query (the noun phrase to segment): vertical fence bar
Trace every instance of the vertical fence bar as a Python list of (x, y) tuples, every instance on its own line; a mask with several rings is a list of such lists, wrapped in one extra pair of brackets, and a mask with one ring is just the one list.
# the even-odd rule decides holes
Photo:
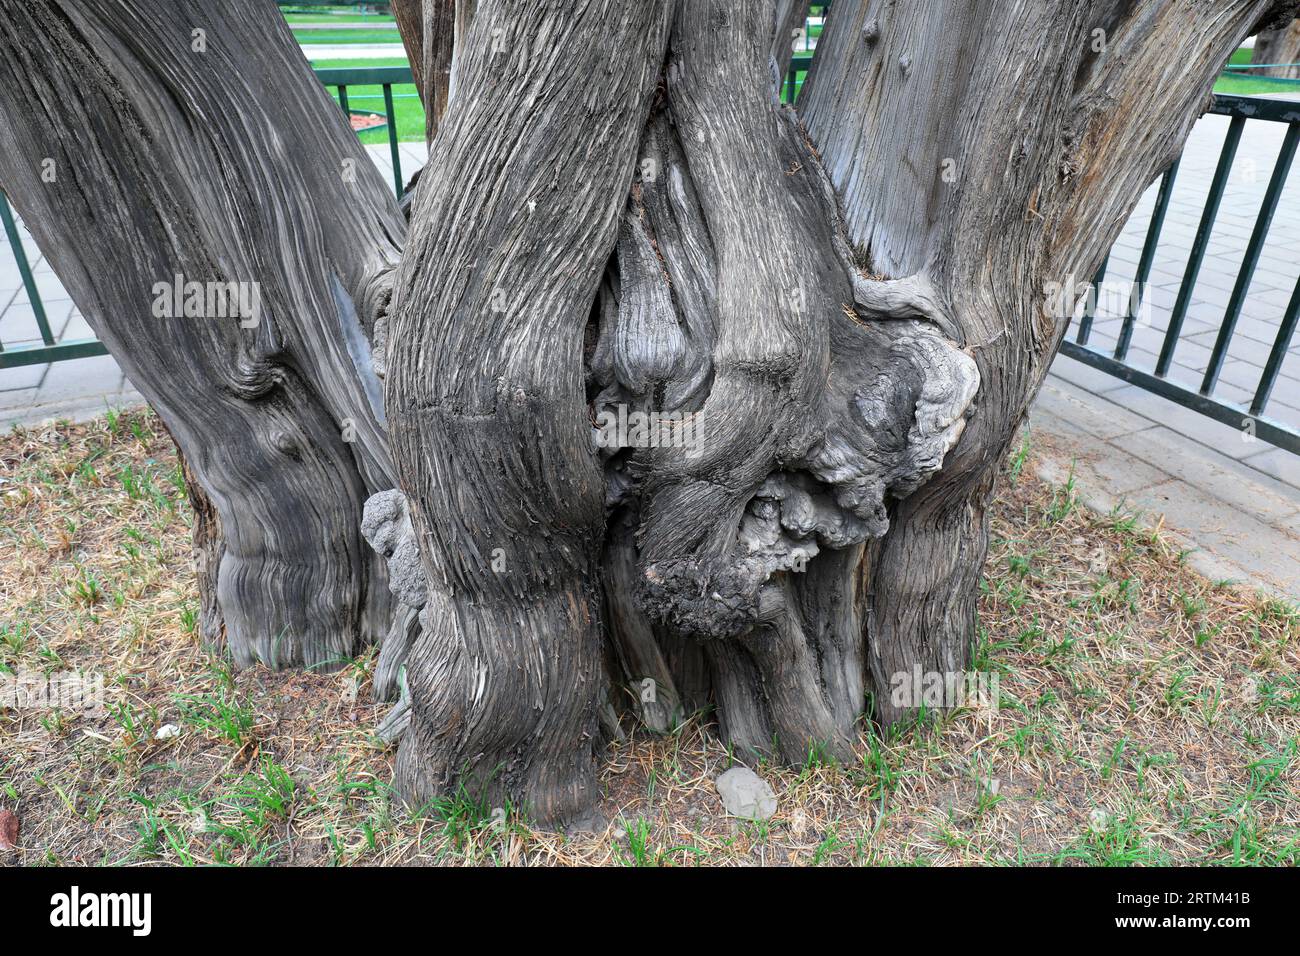
[(401, 163), (397, 125), (392, 88), (392, 83), (384, 83), (383, 88), (386, 115), (388, 126), (388, 135), (394, 176), (396, 196), (400, 201), (404, 192), (404, 183), (401, 168)]
[(1169, 206), (1174, 184), (1181, 160), (1176, 160), (1162, 177), (1160, 187), (1134, 279), (1134, 287), (1130, 295), (1129, 311), (1125, 318), (1116, 347), (1115, 357), (1121, 361), (1126, 358), (1131, 342), (1133, 329), (1143, 301), (1145, 286), (1148, 282)]
[(1291, 299), (1285, 313), (1274, 344), (1268, 358), (1256, 393), (1250, 409), (1252, 415), (1263, 414), (1277, 379), (1281, 367), (1286, 357), (1300, 317), (1300, 279), (1298, 279)]
[(1099, 300), (1099, 289), (1104, 282), (1108, 267), (1109, 259), (1109, 253), (1092, 279), (1092, 290), (1089, 303), (1087, 303), (1080, 319), (1076, 340), (1081, 346), (1088, 343)]
[(345, 116), (350, 120), (349, 100), (347, 90), (347, 86), (342, 84), (338, 86), (339, 104)]
[(1155, 369), (1155, 375), (1162, 377), (1167, 375), (1205, 255), (1209, 240), (1226, 187), (1245, 124), (1245, 117), (1235, 115), (1231, 120), (1200, 223), (1194, 240), (1185, 275), (1173, 310), (1170, 316), (1169, 325)]
[(1217, 384), (1231, 340), (1265, 243), (1300, 140), (1300, 122), (1290, 123), (1243, 259), (1241, 267), (1202, 382), (1201, 394), (1210, 395)]
[(32, 308), (34, 317), (45, 346), (54, 346), (54, 338), (23, 245), (6, 196), (0, 192), (0, 215), (11, 249)]

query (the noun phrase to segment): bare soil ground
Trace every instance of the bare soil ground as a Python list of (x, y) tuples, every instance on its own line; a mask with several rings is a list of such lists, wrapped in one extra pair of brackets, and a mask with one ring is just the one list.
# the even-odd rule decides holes
[(702, 714), (666, 738), (638, 731), (608, 749), (597, 830), (570, 835), (536, 830), (512, 807), (502, 817), (464, 793), (410, 814), (388, 792), (394, 754), (371, 735), (387, 708), (369, 699), (373, 651), (331, 673), (236, 672), (198, 642), (183, 482), (169, 440), (152, 414), (134, 409), (85, 424), (15, 432), (0, 439), (0, 689), (21, 674), (103, 674), (108, 712), (0, 709), (0, 809), (18, 817), (17, 849), (0, 851), (0, 864), (125, 864), (1014, 864), (1295, 863), (1300, 860), (1300, 613), (1287, 603), (1196, 576), (1172, 545), (1128, 515), (1097, 516), (1077, 506), (1072, 487), (1052, 488), (1032, 477), (1033, 439), (1009, 463), (993, 519), (994, 546), (985, 575), (976, 668), (999, 677), (1001, 702), (996, 711), (941, 710), (929, 724), (887, 734), (863, 726), (858, 760), (830, 766), (813, 755), (800, 769), (753, 766), (778, 793), (776, 817), (756, 824), (727, 817), (711, 781), (732, 762)]

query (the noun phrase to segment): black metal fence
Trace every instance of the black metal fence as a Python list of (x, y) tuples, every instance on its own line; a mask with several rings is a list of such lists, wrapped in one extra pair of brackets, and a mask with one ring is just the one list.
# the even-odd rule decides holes
[[(1300, 310), (1300, 279), (1279, 321), (1276, 336), (1251, 399), (1247, 404), (1225, 401), (1215, 395), (1223, 367), (1300, 143), (1300, 103), (1245, 96), (1218, 96), (1210, 112), (1230, 118), (1222, 149), (1154, 368), (1148, 372), (1129, 361), (1130, 346), (1179, 171), (1178, 161), (1163, 175), (1136, 270), (1132, 296), (1113, 349), (1104, 352), (1089, 345), (1095, 312), (1091, 306), (1078, 321), (1073, 340), (1067, 339), (1060, 350), (1067, 355), (1231, 426), (1252, 430), (1257, 437), (1300, 455), (1300, 428), (1267, 416), (1267, 409), (1295, 333)], [(1212, 348), (1198, 389), (1170, 379), (1171, 369), (1244, 130), (1248, 121), (1286, 123), (1287, 129)], [(1107, 267), (1104, 263), (1093, 283), (1095, 289), (1104, 282)]]

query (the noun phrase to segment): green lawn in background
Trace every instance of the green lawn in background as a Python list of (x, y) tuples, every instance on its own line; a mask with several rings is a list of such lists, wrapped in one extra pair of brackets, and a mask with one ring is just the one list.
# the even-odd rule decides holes
[(305, 14), (301, 13), (289, 13), (284, 15), (287, 22), (291, 24), (310, 23), (369, 23), (378, 26), (396, 24), (393, 16), (374, 14), (342, 13), (338, 14), (320, 13)]
[(1215, 93), (1238, 95), (1253, 95), (1292, 92), (1300, 93), (1300, 82), (1281, 82), (1257, 79), (1253, 79), (1248, 76), (1225, 75), (1216, 82), (1214, 89)]
[(401, 43), (399, 32), (394, 28), (388, 29), (378, 28), (374, 30), (365, 29), (343, 30), (295, 30), (294, 35), (299, 44), (322, 44), (345, 45), (388, 43)]
[[(1254, 78), (1246, 71), (1231, 71), (1220, 77), (1213, 88), (1216, 93), (1239, 95), (1252, 95), (1285, 92), (1293, 92), (1300, 93), (1300, 81), (1286, 81), (1264, 78)], [(1230, 64), (1234, 65), (1250, 63), (1253, 51), (1242, 47), (1230, 58)]]

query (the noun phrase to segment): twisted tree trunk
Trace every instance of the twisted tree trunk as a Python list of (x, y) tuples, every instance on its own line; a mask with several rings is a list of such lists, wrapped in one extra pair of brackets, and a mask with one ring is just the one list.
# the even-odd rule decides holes
[[(211, 503), (196, 528), (206, 638), (225, 642), (239, 663), (320, 666), (346, 659), (383, 634), (393, 614), (382, 565), (365, 545), (360, 528), (364, 498), (394, 484), (393, 468), (384, 436), (382, 402), (366, 342), (386, 305), (406, 230), (389, 190), (311, 71), (274, 4), (95, 0), (6, 3), (0, 19), (0, 181), (86, 318), (173, 434), (192, 474), (191, 493)], [(197, 298), (185, 293), (185, 283), (199, 283)], [(159, 291), (180, 284), (181, 295)]]
[[(870, 693), (881, 721), (907, 719), (918, 703), (891, 695), (896, 675), (968, 668), (988, 503), (998, 468), (1063, 336), (1071, 308), (1051, 310), (1048, 288), (1092, 273), (1144, 188), (1178, 154), (1218, 72), (1245, 35), (1295, 12), (1295, 2), (1164, 0), (843, 0), (833, 6), (797, 110), (776, 98), (802, 0), (405, 0), (396, 7), (430, 118), (431, 154), (405, 224), (330, 100), (315, 84), (268, 0), (212, 12), (198, 1), (30, 0), (1, 21), (0, 178), (92, 322), (173, 431), (194, 476), (217, 616), (240, 660), (319, 663), (384, 633), (376, 689), (406, 692), (382, 732), (400, 738), (398, 785), (415, 803), (462, 786), (549, 820), (574, 819), (594, 800), (598, 747), (628, 710), (654, 731), (707, 706), (737, 752), (800, 761), (812, 750), (848, 758)], [(173, 275), (260, 283), (264, 307), (259, 325), (153, 318), (147, 289)], [(210, 29), (208, 58), (189, 51), (194, 28)], [(40, 158), (55, 156), (58, 182), (40, 181)], [(362, 534), (387, 562), (387, 574), (361, 552)]]

